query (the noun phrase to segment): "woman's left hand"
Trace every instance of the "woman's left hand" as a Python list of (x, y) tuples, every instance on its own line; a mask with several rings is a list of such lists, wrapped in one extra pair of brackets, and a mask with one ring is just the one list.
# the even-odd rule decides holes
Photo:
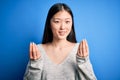
[(86, 40), (82, 40), (80, 44), (79, 43), (79, 47), (77, 53), (78, 56), (84, 58), (88, 56), (89, 54), (89, 50), (88, 45)]

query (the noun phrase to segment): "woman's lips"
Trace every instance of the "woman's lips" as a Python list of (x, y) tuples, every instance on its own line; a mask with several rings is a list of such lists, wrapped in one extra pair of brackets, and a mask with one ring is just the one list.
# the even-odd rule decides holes
[(66, 34), (66, 31), (59, 31), (59, 33), (62, 37), (63, 36)]

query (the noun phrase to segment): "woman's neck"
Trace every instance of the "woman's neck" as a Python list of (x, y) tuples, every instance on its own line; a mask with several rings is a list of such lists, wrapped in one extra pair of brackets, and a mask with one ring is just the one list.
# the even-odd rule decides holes
[(52, 43), (51, 43), (53, 47), (58, 48), (64, 48), (68, 46), (69, 44), (70, 46), (70, 42), (65, 39), (63, 40), (57, 40), (53, 39)]

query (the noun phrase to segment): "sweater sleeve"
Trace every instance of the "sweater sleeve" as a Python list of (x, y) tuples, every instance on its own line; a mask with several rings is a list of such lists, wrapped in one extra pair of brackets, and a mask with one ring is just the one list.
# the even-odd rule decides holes
[(37, 60), (30, 60), (28, 63), (24, 77), (24, 80), (41, 80), (42, 71), (43, 63), (42, 59), (41, 58)]
[(78, 69), (79, 76), (81, 79), (82, 80), (97, 80), (96, 76), (95, 75), (91, 64), (89, 58), (89, 56), (85, 58), (82, 58), (78, 56), (76, 57), (77, 61)]

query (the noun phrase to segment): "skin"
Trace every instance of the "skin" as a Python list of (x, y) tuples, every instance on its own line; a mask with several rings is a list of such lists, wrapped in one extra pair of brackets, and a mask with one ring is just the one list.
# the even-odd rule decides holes
[[(70, 14), (64, 10), (63, 10), (61, 11), (60, 11), (54, 15), (52, 19), (50, 21), (51, 25), (51, 29), (53, 33), (53, 41), (50, 43), (49, 43), (42, 45), (46, 52), (46, 53), (51, 60), (56, 64), (60, 64), (67, 56), (68, 54), (69, 56), (70, 51), (75, 45), (75, 43), (70, 43), (72, 42), (67, 41), (67, 39), (66, 39), (70, 32), (72, 27), (72, 19)], [(89, 50), (88, 45), (86, 40), (85, 39), (81, 41), (79, 45), (79, 47), (77, 53), (78, 56), (84, 58), (88, 56), (89, 52)], [(35, 60), (39, 59), (41, 56), (40, 52), (37, 47), (35, 43), (30, 43), (30, 59)], [(63, 53), (65, 54), (60, 54)], [(54, 53), (56, 54), (53, 54)]]

